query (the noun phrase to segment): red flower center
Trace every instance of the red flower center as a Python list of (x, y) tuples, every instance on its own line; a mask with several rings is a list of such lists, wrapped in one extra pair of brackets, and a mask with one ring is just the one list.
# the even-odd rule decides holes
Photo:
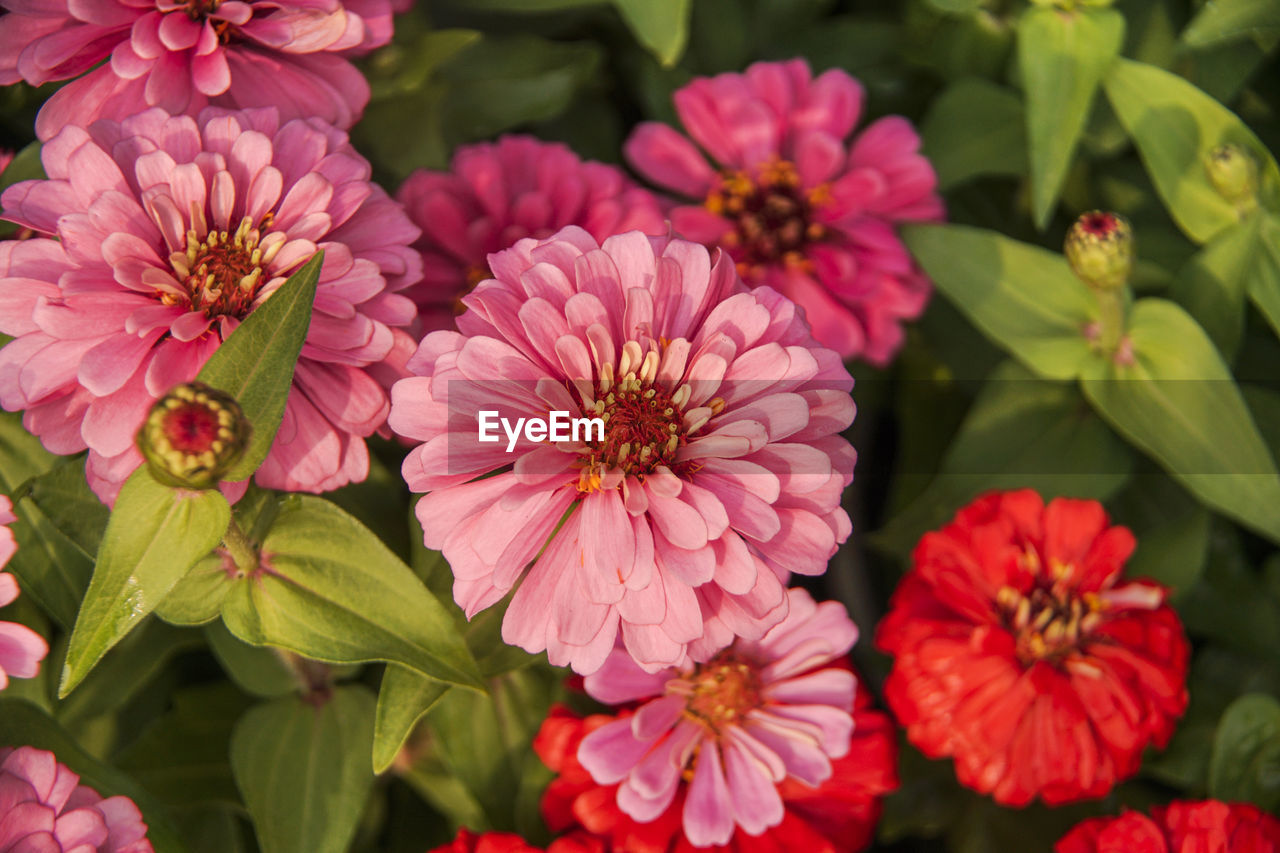
[(212, 449), (212, 445), (219, 437), (220, 424), (217, 412), (205, 406), (192, 402), (176, 401), (177, 405), (165, 413), (162, 424), (164, 437), (173, 449), (185, 454), (199, 454)]
[(1115, 216), (1109, 213), (1096, 211), (1082, 216), (1079, 221), (1081, 230), (1090, 235), (1101, 238), (1108, 238), (1118, 229), (1119, 225)]
[(722, 243), (738, 263), (740, 273), (747, 274), (760, 267), (781, 263), (802, 267), (806, 262), (804, 251), (809, 244), (824, 239), (826, 228), (814, 220), (815, 209), (823, 203), (829, 192), (824, 184), (807, 191), (800, 187), (799, 175), (791, 161), (776, 160), (760, 166), (754, 179), (745, 172), (724, 173), (704, 204), (710, 211), (729, 219), (734, 228), (722, 238)]
[[(1102, 620), (1101, 612), (1106, 606), (1101, 597), (1092, 593), (1080, 593), (1064, 584), (1064, 579), (1071, 575), (1071, 567), (1057, 566), (1050, 570), (1055, 579), (1046, 586), (1037, 576), (1037, 585), (1025, 594), (1010, 586), (1001, 587), (997, 595), (997, 605), (1005, 626), (1015, 637), (1018, 658), (1026, 666), (1041, 660), (1056, 661), (1078, 648), (1081, 642)], [(1038, 564), (1038, 557), (1033, 556), (1032, 562)]]
[[(260, 247), (260, 232), (246, 216), (234, 233), (212, 230), (201, 240), (194, 229), (188, 231), (186, 251), (172, 253), (170, 262), (185, 288), (190, 307), (212, 317), (224, 315), (240, 318), (248, 314), (262, 279), (264, 263), (268, 263), (279, 243), (266, 252)], [(180, 300), (179, 296), (165, 294), (161, 299), (170, 305)], [(263, 227), (270, 223), (271, 213), (262, 222)]]
[(752, 666), (728, 652), (722, 652), (710, 661), (697, 667), (692, 675), (673, 684), (689, 686), (682, 688), (688, 691), (686, 715), (708, 727), (713, 733), (718, 733), (728, 726), (736, 724), (749, 712), (761, 706), (762, 683), (758, 674)]

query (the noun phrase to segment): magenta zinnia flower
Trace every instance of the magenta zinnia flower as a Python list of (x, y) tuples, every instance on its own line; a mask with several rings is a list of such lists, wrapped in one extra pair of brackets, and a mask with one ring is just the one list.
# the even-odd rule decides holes
[(658, 236), (669, 229), (655, 197), (626, 178), (620, 169), (599, 162), (584, 162), (564, 145), (522, 136), (507, 136), (497, 142), (462, 146), (455, 152), (450, 172), (415, 171), (405, 182), (397, 195), (424, 234), (418, 245), (424, 260), (424, 282), (413, 290), (425, 331), (454, 328), (455, 316), (462, 311), (461, 299), (477, 282), (490, 277), (487, 256), (508, 247), (524, 237), (544, 238), (569, 225), (579, 225), (598, 241), (633, 229)]
[(940, 220), (943, 210), (931, 164), (917, 152), (921, 142), (908, 120), (893, 115), (870, 124), (847, 148), (846, 143), (862, 112), (863, 89), (849, 74), (835, 68), (814, 79), (805, 60), (755, 63), (742, 74), (730, 73), (695, 80), (674, 94), (675, 108), (687, 132), (715, 163), (714, 169), (690, 140), (661, 123), (641, 123), (626, 144), (626, 155), (639, 172), (657, 184), (697, 201), (671, 211), (672, 226), (683, 236), (729, 251), (748, 285), (769, 285), (804, 307), (817, 340), (847, 357), (856, 356), (882, 366), (895, 354), (903, 339), (901, 321), (919, 316), (929, 298), (930, 284), (894, 233), (896, 222)]
[(48, 140), (69, 123), (87, 125), (99, 118), (121, 120), (150, 106), (193, 115), (209, 105), (236, 108), (276, 106), (284, 119), (315, 116), (344, 129), (353, 125), (371, 96), (367, 81), (344, 54), (366, 51), (390, 41), (392, 10), (389, 0), (82, 0), (0, 0), (8, 14), (0, 18), (0, 84), (10, 84), (22, 79), (33, 85), (85, 75), (56, 92), (39, 112), (36, 128), (39, 139)]
[(6, 218), (55, 237), (0, 244), (0, 330), (17, 338), (0, 351), (0, 405), (25, 411), (24, 424), (54, 453), (89, 451), (87, 472), (95, 492), (108, 501), (142, 460), (133, 439), (151, 404), (177, 383), (190, 381), (229, 333), (321, 247), (326, 252), (309, 329), (279, 432), (256, 480), (265, 487), (320, 492), (365, 478), (368, 462), (364, 439), (383, 425), (389, 405), (385, 388), (370, 374), (407, 355), (413, 344), (399, 327), (414, 321), (414, 305), (398, 292), (419, 279), (421, 258), (409, 247), (419, 234), (396, 203), (369, 181), (369, 164), (348, 145), (346, 135), (316, 120), (280, 123), (274, 110), (208, 111), (197, 119), (169, 116), (156, 108), (119, 123), (103, 120), (86, 129), (70, 126), (43, 147), (42, 157), (49, 180), (18, 183), (2, 195)]
[(623, 651), (616, 648), (599, 671), (585, 679), (587, 693), (606, 704), (642, 703), (633, 715), (602, 726), (582, 740), (577, 756), (598, 784), (619, 784), (617, 806), (637, 822), (654, 821), (671, 805), (684, 777), (690, 781), (682, 812), (685, 835), (694, 846), (726, 845), (737, 826), (752, 836), (782, 822), (785, 810), (777, 785), (789, 778), (816, 787), (832, 775), (832, 761), (849, 752), (856, 681), (852, 672), (840, 666), (821, 668), (850, 652), (858, 631), (839, 602), (816, 604), (806, 591), (791, 589), (789, 615), (756, 642), (741, 640), (703, 664), (646, 673)]
[(53, 753), (27, 746), (0, 749), (0, 851), (52, 853), (152, 853), (153, 847), (146, 838), (147, 828), (137, 807), (129, 797), (119, 796), (104, 799), (92, 788), (78, 784), (79, 776), (57, 761)]
[[(791, 571), (819, 575), (851, 525), (838, 500), (852, 477), (854, 450), (837, 434), (853, 421), (852, 380), (835, 353), (817, 346), (793, 304), (768, 288), (746, 293), (729, 259), (688, 241), (629, 232), (598, 243), (582, 229), (570, 226), (547, 240), (526, 239), (489, 259), (497, 279), (482, 281), (468, 297), (456, 331), (430, 333), (406, 367), (416, 375), (394, 385), (389, 423), (398, 434), (423, 443), (409, 454), (402, 469), (411, 490), (429, 493), (416, 505), (428, 548), (442, 549), (455, 575), (454, 597), (470, 616), (509, 593), (532, 562), (504, 617), (505, 641), (587, 674), (601, 666), (619, 633), (636, 660), (652, 669), (710, 657), (737, 635), (756, 639), (787, 612), (782, 579)], [(559, 411), (606, 420), (605, 437), (543, 444), (521, 437), (508, 453), (506, 441), (478, 443), (478, 412), (493, 409), (509, 422)]]
[[(7, 687), (10, 677), (31, 678), (38, 674), (40, 662), (47, 656), (49, 649), (46, 641), (37, 633), (25, 625), (0, 620), (0, 691)], [(12, 511), (12, 503), (8, 497), (0, 495), (0, 570), (6, 565), (16, 551), (17, 546), (13, 531), (8, 525), (17, 520)], [(0, 571), (0, 607), (8, 606), (19, 596), (19, 589), (16, 579), (9, 573)]]

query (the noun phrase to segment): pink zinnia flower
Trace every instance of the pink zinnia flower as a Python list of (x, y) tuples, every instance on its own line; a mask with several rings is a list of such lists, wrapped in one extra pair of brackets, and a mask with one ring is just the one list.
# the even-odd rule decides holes
[(832, 762), (849, 752), (856, 681), (852, 671), (838, 667), (819, 668), (846, 655), (857, 639), (857, 629), (839, 602), (816, 604), (804, 590), (791, 589), (789, 615), (756, 642), (740, 640), (704, 664), (646, 673), (622, 650), (614, 650), (602, 669), (584, 680), (587, 693), (607, 704), (642, 702), (634, 715), (606, 724), (583, 739), (577, 757), (599, 784), (619, 784), (617, 806), (637, 822), (654, 821), (671, 805), (684, 778), (690, 779), (683, 809), (684, 834), (695, 847), (728, 843), (736, 825), (749, 835), (758, 835), (783, 821), (785, 809), (777, 784), (789, 778), (816, 787), (832, 775)]
[(137, 807), (127, 796), (116, 796), (104, 799), (92, 788), (78, 784), (79, 776), (57, 761), (53, 753), (28, 746), (0, 749), (0, 851), (39, 851), (43, 853), (152, 853), (153, 847), (146, 838), (147, 828)]
[(199, 118), (171, 117), (156, 108), (120, 123), (104, 120), (84, 129), (71, 125), (43, 147), (42, 157), (49, 180), (18, 183), (2, 195), (6, 218), (55, 237), (0, 244), (0, 330), (17, 338), (0, 351), (0, 405), (25, 411), (24, 424), (54, 453), (89, 451), (87, 472), (95, 492), (108, 501), (142, 460), (133, 439), (151, 404), (176, 384), (191, 380), (223, 340), (294, 271), (321, 247), (326, 253), (309, 329), (279, 432), (256, 480), (268, 488), (322, 492), (366, 477), (368, 462), (364, 439), (383, 425), (389, 406), (386, 390), (371, 373), (407, 356), (413, 344), (402, 330), (416, 315), (411, 301), (396, 293), (419, 279), (421, 258), (409, 247), (419, 234), (396, 203), (369, 181), (370, 165), (350, 147), (345, 134), (315, 120), (280, 123), (274, 110), (208, 111)]
[[(710, 657), (737, 635), (755, 639), (787, 613), (782, 579), (791, 571), (819, 575), (851, 526), (838, 500), (852, 477), (854, 449), (836, 434), (853, 421), (852, 380), (834, 352), (818, 347), (794, 305), (768, 288), (746, 293), (729, 259), (688, 241), (629, 232), (598, 242), (572, 225), (548, 240), (527, 239), (489, 258), (496, 278), (482, 282), (467, 298), (456, 332), (430, 333), (406, 366), (414, 375), (392, 387), (391, 429), (422, 444), (407, 456), (402, 470), (411, 490), (428, 493), (416, 505), (428, 548), (442, 549), (455, 575), (454, 596), (469, 616), (499, 601), (526, 573), (505, 614), (503, 639), (585, 674), (600, 667), (619, 633), (634, 658), (653, 669)], [(512, 445), (477, 441), (481, 410), (494, 410), (510, 422), (558, 411), (606, 420), (604, 435), (544, 444), (522, 437)]]
[[(49, 649), (46, 641), (37, 633), (25, 625), (0, 620), (0, 691), (7, 687), (10, 677), (31, 678), (38, 674), (40, 662), (47, 656)], [(17, 550), (17, 546), (13, 531), (8, 525), (17, 520), (12, 511), (12, 503), (8, 497), (0, 495), (0, 569), (5, 566)], [(19, 596), (19, 588), (16, 580), (11, 573), (0, 572), (0, 607), (8, 606)]]
[(901, 321), (918, 317), (927, 302), (931, 287), (895, 234), (894, 223), (939, 220), (944, 214), (931, 164), (917, 152), (921, 142), (908, 120), (894, 116), (874, 121), (846, 148), (846, 141), (862, 113), (863, 89), (849, 74), (835, 68), (814, 79), (805, 60), (755, 63), (742, 74), (730, 73), (695, 80), (674, 94), (675, 108), (687, 132), (700, 147), (666, 125), (650, 122), (639, 125), (625, 146), (626, 155), (639, 172), (657, 184), (697, 201), (671, 211), (672, 226), (683, 236), (729, 251), (748, 285), (769, 285), (804, 307), (817, 340), (847, 357), (856, 356), (883, 366), (902, 345)]
[(193, 115), (209, 105), (237, 108), (276, 106), (284, 119), (316, 116), (344, 129), (352, 126), (371, 96), (367, 81), (343, 54), (366, 51), (388, 42), (392, 33), (390, 0), (20, 0), (0, 0), (9, 13), (0, 18), (0, 85), (24, 80), (33, 85), (85, 75), (57, 91), (40, 111), (35, 129), (41, 140), (48, 140), (69, 123), (86, 125), (99, 118), (121, 120), (150, 106)]
[(424, 282), (413, 290), (425, 331), (455, 328), (455, 317), (462, 311), (461, 299), (480, 281), (490, 277), (487, 257), (526, 237), (545, 238), (569, 225), (579, 225), (598, 241), (633, 229), (654, 235), (666, 234), (668, 227), (654, 195), (634, 185), (618, 168), (597, 162), (584, 162), (564, 145), (522, 136), (507, 136), (497, 142), (462, 146), (454, 154), (450, 172), (415, 171), (405, 182), (397, 195), (424, 234), (417, 246), (424, 255)]

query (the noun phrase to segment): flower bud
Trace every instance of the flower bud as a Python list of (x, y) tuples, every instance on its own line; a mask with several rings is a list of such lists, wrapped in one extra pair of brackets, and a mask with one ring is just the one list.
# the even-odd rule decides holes
[(1133, 233), (1128, 221), (1113, 212), (1091, 211), (1080, 216), (1067, 234), (1064, 251), (1072, 271), (1089, 286), (1105, 290), (1117, 289), (1126, 285), (1133, 263)]
[(232, 396), (199, 382), (191, 382), (176, 386), (153, 406), (135, 440), (156, 479), (168, 485), (193, 489), (212, 489), (241, 457), (248, 445), (251, 428), (238, 403)]
[(1236, 204), (1253, 200), (1258, 188), (1258, 166), (1256, 158), (1243, 147), (1233, 144), (1224, 144), (1214, 148), (1206, 155), (1205, 166), (1210, 182), (1218, 193), (1229, 202)]

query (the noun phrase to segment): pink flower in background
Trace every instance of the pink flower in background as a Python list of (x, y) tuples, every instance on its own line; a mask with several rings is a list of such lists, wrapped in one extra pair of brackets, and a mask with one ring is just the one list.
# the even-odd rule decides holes
[(388, 43), (392, 30), (390, 0), (103, 0), (0, 0), (9, 13), (0, 18), (0, 85), (25, 80), (33, 85), (80, 77), (55, 93), (40, 111), (35, 128), (40, 139), (48, 140), (69, 123), (87, 125), (99, 118), (121, 120), (150, 106), (193, 115), (209, 105), (238, 108), (276, 106), (284, 119), (317, 117), (344, 129), (353, 125), (371, 96), (367, 81), (345, 56)]
[[(739, 635), (756, 640), (788, 611), (783, 583), (789, 572), (818, 575), (851, 528), (839, 496), (852, 477), (855, 452), (838, 434), (853, 421), (852, 380), (834, 352), (817, 346), (794, 305), (767, 287), (746, 293), (729, 259), (688, 241), (629, 232), (599, 242), (573, 225), (546, 240), (526, 239), (489, 259), (496, 278), (482, 282), (466, 298), (458, 329), (429, 334), (406, 366), (414, 375), (393, 386), (390, 424), (395, 433), (422, 443), (407, 456), (402, 470), (411, 490), (428, 493), (416, 505), (428, 547), (442, 550), (455, 575), (454, 596), (469, 616), (496, 603), (523, 578), (504, 617), (503, 640), (586, 674), (600, 667), (620, 634), (628, 652), (651, 670), (709, 658)], [(605, 420), (604, 434), (553, 443), (478, 441), (479, 412), (486, 409), (513, 423), (559, 411)]]
[(625, 146), (626, 155), (637, 171), (653, 182), (697, 202), (671, 210), (672, 227), (682, 236), (729, 251), (748, 285), (769, 285), (804, 307), (817, 341), (847, 357), (858, 357), (881, 366), (889, 361), (903, 343), (902, 322), (920, 315), (932, 289), (894, 232), (895, 223), (940, 220), (944, 214), (932, 166), (919, 152), (920, 138), (907, 120), (893, 115), (874, 122), (845, 145), (863, 110), (863, 88), (845, 72), (831, 69), (814, 79), (805, 60), (755, 63), (743, 73), (696, 79), (673, 95), (684, 128), (701, 149), (669, 126), (653, 122), (639, 124)]
[(584, 162), (565, 146), (524, 136), (507, 136), (495, 143), (483, 143), (457, 148), (449, 173), (418, 170), (407, 179), (397, 195), (424, 234), (417, 247), (423, 251), (424, 281), (411, 292), (418, 304), (424, 330), (454, 329), (456, 315), (462, 312), (461, 299), (482, 279), (490, 278), (487, 257), (527, 237), (546, 238), (567, 225), (579, 225), (598, 241), (625, 231), (640, 230), (653, 235), (666, 234), (668, 227), (654, 195), (634, 185), (618, 168), (597, 162)]
[(694, 846), (726, 845), (737, 827), (754, 836), (782, 822), (785, 810), (777, 785), (790, 777), (815, 788), (832, 775), (832, 761), (849, 752), (856, 679), (847, 668), (820, 668), (849, 653), (858, 631), (839, 602), (816, 604), (806, 591), (791, 589), (789, 614), (758, 641), (739, 641), (704, 664), (646, 673), (621, 649), (616, 649), (597, 673), (586, 677), (585, 688), (592, 697), (607, 704), (642, 703), (634, 714), (602, 726), (583, 739), (577, 757), (598, 784), (619, 784), (617, 806), (637, 822), (654, 821), (671, 805), (684, 778), (690, 779), (683, 809), (684, 834)]
[(133, 439), (151, 404), (177, 383), (189, 381), (236, 326), (320, 248), (326, 252), (310, 325), (279, 432), (256, 480), (265, 487), (320, 492), (365, 478), (369, 464), (364, 439), (383, 425), (390, 404), (382, 382), (413, 348), (403, 327), (415, 319), (414, 304), (397, 292), (419, 280), (420, 255), (409, 247), (419, 234), (397, 203), (369, 181), (369, 164), (348, 145), (345, 134), (315, 120), (280, 123), (274, 110), (208, 111), (199, 118), (171, 117), (156, 108), (119, 123), (103, 120), (86, 130), (72, 125), (44, 146), (42, 157), (49, 180), (17, 183), (0, 198), (7, 218), (56, 238), (0, 243), (0, 330), (17, 338), (0, 351), (0, 402), (7, 410), (25, 409), (24, 424), (53, 452), (67, 454), (89, 448), (87, 471), (95, 493), (109, 502), (141, 460)]
[(0, 850), (21, 853), (152, 853), (153, 847), (146, 838), (147, 828), (137, 807), (128, 797), (119, 796), (103, 799), (94, 789), (78, 784), (79, 776), (57, 761), (53, 753), (27, 746), (0, 749)]
[[(36, 632), (24, 625), (0, 620), (0, 691), (7, 687), (10, 677), (31, 678), (38, 674), (40, 662), (47, 656), (49, 649), (47, 642)], [(9, 525), (17, 520), (12, 511), (12, 503), (8, 497), (0, 495), (0, 569), (7, 565), (18, 547), (13, 532)], [(18, 584), (12, 574), (0, 571), (0, 607), (7, 606), (15, 601), (19, 594)], [(0, 817), (4, 813), (0, 807)]]

